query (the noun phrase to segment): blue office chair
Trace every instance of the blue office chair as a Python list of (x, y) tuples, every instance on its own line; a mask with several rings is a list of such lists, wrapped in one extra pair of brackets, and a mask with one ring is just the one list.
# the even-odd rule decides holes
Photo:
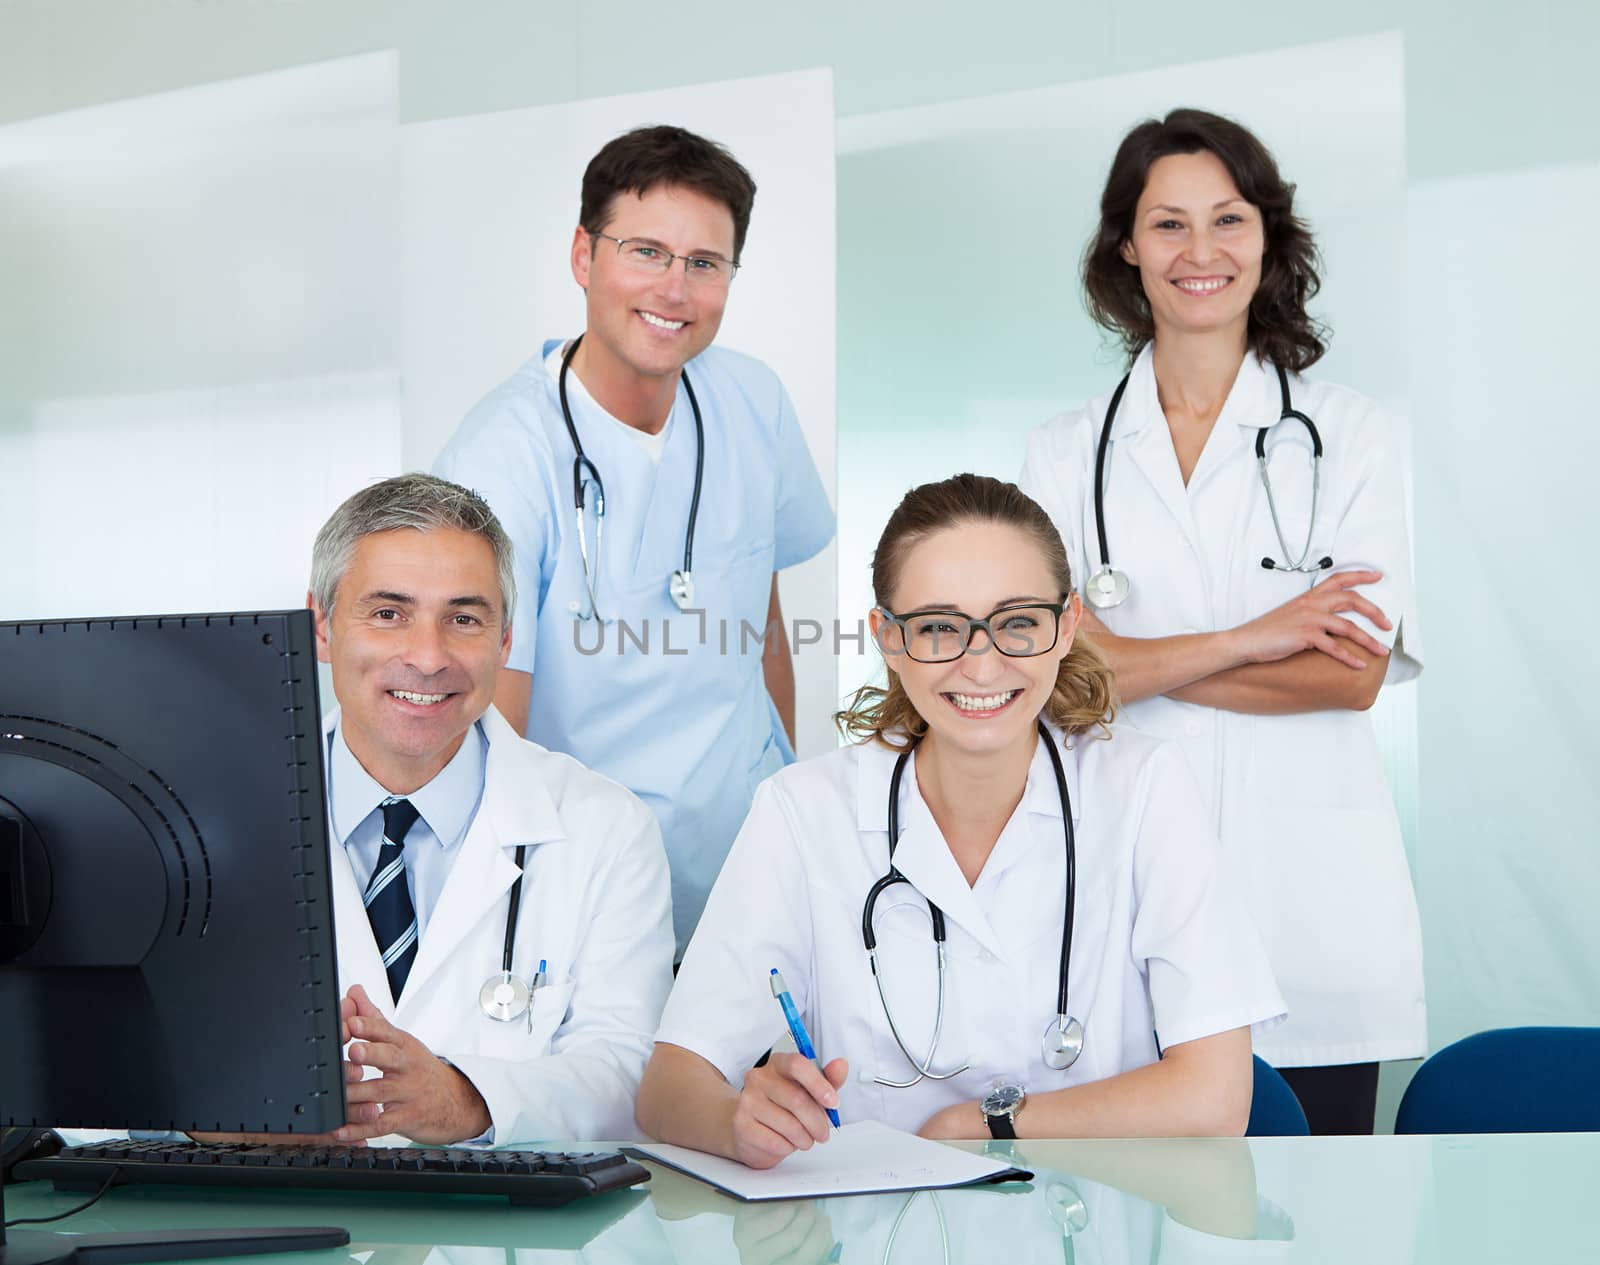
[(1522, 1027), (1491, 1030), (1466, 1037), (1430, 1056), (1414, 1075), (1401, 1101), (1395, 1127), (1396, 1134), (1548, 1132), (1600, 1132), (1600, 1027)]
[(1308, 1136), (1310, 1131), (1306, 1117), (1297, 1098), (1281, 1074), (1258, 1056), (1253, 1056), (1253, 1098), (1246, 1136)]

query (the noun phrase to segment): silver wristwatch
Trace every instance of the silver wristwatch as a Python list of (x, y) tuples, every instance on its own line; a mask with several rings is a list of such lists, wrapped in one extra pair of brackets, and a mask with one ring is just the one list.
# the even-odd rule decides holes
[(1020, 1082), (1008, 1081), (995, 1085), (980, 1103), (980, 1108), (992, 1137), (999, 1139), (1013, 1139), (1017, 1137), (1013, 1121), (1025, 1102), (1026, 1092)]

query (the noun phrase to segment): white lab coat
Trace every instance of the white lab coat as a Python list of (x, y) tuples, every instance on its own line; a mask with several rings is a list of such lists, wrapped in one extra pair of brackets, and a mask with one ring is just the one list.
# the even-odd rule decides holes
[[(341, 992), (360, 982), (386, 1016), (459, 1068), (482, 1094), (491, 1115), (495, 1144), (628, 1138), (636, 1134), (632, 1107), (670, 981), (673, 952), (668, 869), (657, 822), (635, 796), (568, 757), (519, 738), (492, 706), (481, 721), (488, 741), (483, 797), (429, 920), (399, 1004), (395, 1006), (362, 900), (362, 883), (342, 847), (330, 854)], [(536, 991), (531, 1017), (500, 1023), (479, 1009), (479, 987), (500, 968), (510, 891), (519, 874), (513, 857), (518, 844), (528, 845), (512, 970), (528, 981), (544, 958), (549, 983)], [(336, 711), (325, 719), (325, 734), (333, 733)], [(400, 1144), (404, 1139), (388, 1136), (374, 1144)]]
[[(1259, 1043), (1257, 1053), (1283, 1067), (1419, 1057), (1426, 1050), (1419, 920), (1396, 816), (1369, 721), (1363, 713), (1335, 710), (1291, 716), (1248, 716), (1160, 696), (1126, 706), (1124, 720), (1178, 744), (1199, 779), (1228, 865), (1238, 874), (1292, 1016)], [(1284, 559), (1255, 466), (1256, 429), (1276, 422), (1282, 406), (1275, 370), (1247, 357), (1186, 488), (1182, 480), (1146, 348), (1137, 359), (1110, 436), (1104, 494), (1110, 562), (1130, 577), (1130, 597), (1098, 615), (1119, 636), (1152, 637), (1235, 628), (1305, 591), (1313, 578), (1262, 568), (1263, 556)], [(1387, 681), (1406, 681), (1421, 671), (1401, 470), (1392, 428), (1373, 403), (1346, 388), (1290, 377), (1293, 404), (1317, 423), (1325, 450), (1311, 560), (1331, 555), (1336, 570), (1377, 568), (1385, 578), (1362, 591), (1388, 615), (1398, 631), (1384, 633), (1358, 615), (1351, 618), (1393, 648)], [(1020, 481), (1060, 529), (1079, 585), (1101, 565), (1093, 510), (1095, 453), (1109, 393), (1033, 432)], [(1295, 554), (1304, 543), (1310, 508), (1310, 442), (1305, 428), (1292, 420), (1273, 427), (1268, 443), (1269, 470), (1285, 537)]]
[(1077, 831), (1077, 897), (1069, 985), (1071, 1010), (1085, 1025), (1085, 1048), (1070, 1070), (1052, 1071), (1042, 1062), (1041, 1036), (1054, 1021), (1065, 896), (1065, 852), (1061, 802), (1047, 751), (1039, 744), (1020, 804), (998, 839), (975, 885), (968, 885), (916, 786), (914, 755), (903, 777), (897, 865), (910, 881), (884, 891), (874, 919), (885, 990), (909, 1046), (923, 1056), (933, 1025), (937, 979), (927, 900), (944, 909), (948, 937), (947, 1003), (935, 1070), (972, 1063), (959, 1077), (903, 1089), (879, 1087), (863, 1077), (907, 1078), (909, 1064), (892, 1040), (862, 943), (861, 916), (868, 889), (889, 868), (885, 810), (896, 753), (868, 742), (787, 767), (764, 783), (708, 902), (664, 1015), (658, 1039), (699, 1053), (735, 1085), (785, 1028), (768, 982), (772, 967), (781, 970), (823, 1061), (845, 1056), (852, 1067), (838, 1110), (845, 1121), (874, 1118), (913, 1132), (944, 1106), (982, 1098), (996, 1075), (1016, 1076), (1034, 1094), (1101, 1079), (1157, 1060), (1158, 1048), (1278, 1018), (1284, 1008), (1250, 920), (1216, 876), (1215, 848), (1198, 791), (1178, 752), (1134, 731), (1118, 731), (1112, 739), (1058, 738)]

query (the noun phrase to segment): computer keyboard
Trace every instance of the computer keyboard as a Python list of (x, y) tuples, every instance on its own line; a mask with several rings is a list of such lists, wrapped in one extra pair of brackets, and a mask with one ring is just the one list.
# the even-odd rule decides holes
[(334, 1190), (505, 1196), (514, 1205), (550, 1206), (635, 1185), (650, 1179), (647, 1169), (616, 1152), (501, 1151), (458, 1147), (432, 1149), (293, 1145), (279, 1146), (235, 1145), (161, 1141), (123, 1141), (65, 1148), (56, 1156), (27, 1161), (15, 1168), (17, 1180), (52, 1180), (58, 1189), (94, 1192), (112, 1177), (114, 1186), (134, 1183), (267, 1188), (316, 1188)]

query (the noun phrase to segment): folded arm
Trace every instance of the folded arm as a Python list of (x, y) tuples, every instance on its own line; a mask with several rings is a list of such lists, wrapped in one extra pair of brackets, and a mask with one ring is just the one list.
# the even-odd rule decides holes
[[(1157, 1062), (1095, 1082), (1028, 1096), (1014, 1123), (1020, 1138), (1242, 1136), (1249, 1121), (1253, 1077), (1249, 1028), (1238, 1028), (1169, 1047)], [(926, 1122), (920, 1132), (926, 1137), (979, 1139), (990, 1136), (978, 1103), (968, 1102), (943, 1109)]]
[(1376, 570), (1337, 573), (1292, 600), (1236, 628), (1214, 632), (1151, 638), (1117, 636), (1087, 609), (1082, 628), (1106, 654), (1116, 675), (1119, 698), (1126, 703), (1162, 695), (1227, 710), (1259, 714), (1284, 714), (1371, 707), (1387, 668), (1388, 648), (1344, 613), (1361, 613), (1383, 631), (1393, 627), (1382, 610), (1354, 589), (1382, 578)]

